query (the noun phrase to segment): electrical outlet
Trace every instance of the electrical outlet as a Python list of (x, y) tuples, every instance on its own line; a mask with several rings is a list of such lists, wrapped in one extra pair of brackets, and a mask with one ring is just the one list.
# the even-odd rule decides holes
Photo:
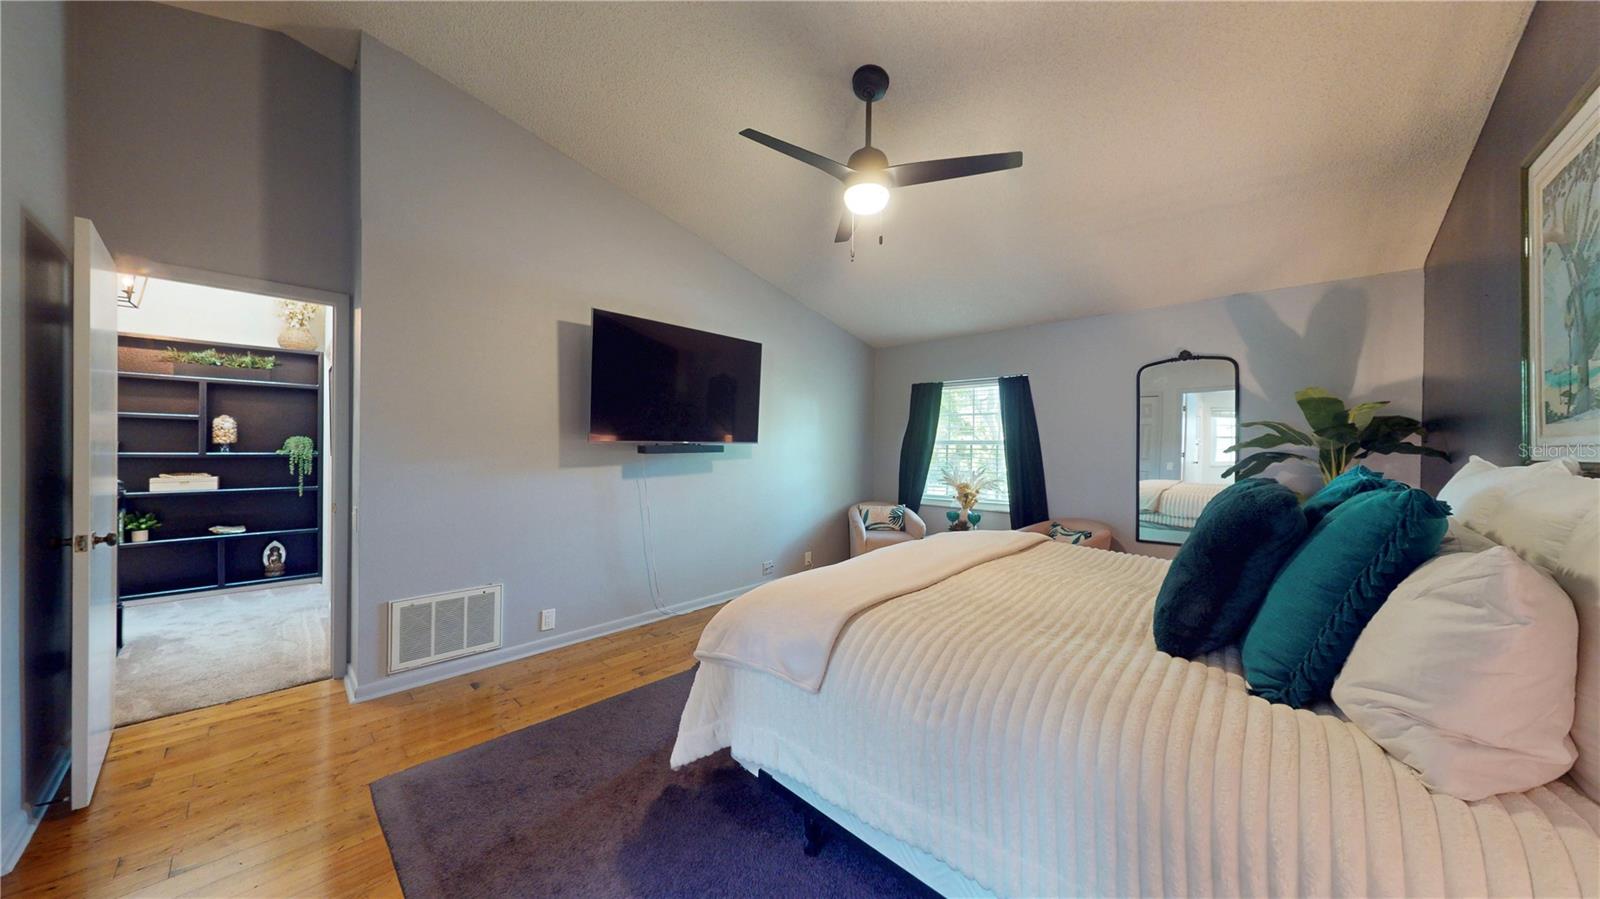
[(803, 563), (805, 567), (811, 567), (813, 563), (812, 552), (808, 550), (804, 554)]
[(541, 612), (539, 627), (541, 631), (547, 631), (555, 629), (555, 609), (546, 609)]
[(763, 576), (771, 576), (775, 571), (775, 562), (771, 560), (763, 561), (761, 567)]

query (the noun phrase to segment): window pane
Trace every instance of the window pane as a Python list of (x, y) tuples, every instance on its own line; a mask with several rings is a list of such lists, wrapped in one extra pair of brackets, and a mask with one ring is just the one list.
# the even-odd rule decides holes
[(923, 500), (950, 503), (954, 494), (942, 481), (944, 469), (948, 467), (965, 477), (973, 477), (981, 470), (996, 481), (980, 494), (980, 506), (1006, 505), (1008, 499), (1005, 475), (1003, 428), (1000, 414), (997, 380), (946, 385), (942, 393), (940, 418)]

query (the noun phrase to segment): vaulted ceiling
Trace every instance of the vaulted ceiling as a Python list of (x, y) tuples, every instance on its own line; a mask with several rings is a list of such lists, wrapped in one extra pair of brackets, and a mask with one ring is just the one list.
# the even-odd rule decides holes
[[(179, 4), (282, 31), (349, 66), (362, 30), (409, 56), (705, 239), (732, 258), (867, 341), (883, 345), (1418, 267), (1422, 265), (1532, 5), (1520, 3), (1044, 3), (269, 3)], [(874, 112), (874, 141), (894, 162), (1017, 149), (1026, 155), (1020, 170), (898, 190), (880, 225), (862, 224), (855, 257), (831, 239), (841, 210), (837, 181), (736, 135), (749, 126), (843, 161), (862, 142), (863, 106), (850, 92), (850, 72), (867, 61), (887, 68), (893, 84)]]

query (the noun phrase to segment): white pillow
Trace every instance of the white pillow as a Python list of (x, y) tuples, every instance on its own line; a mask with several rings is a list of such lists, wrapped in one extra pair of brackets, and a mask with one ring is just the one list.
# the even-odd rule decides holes
[(1468, 528), (1457, 518), (1453, 516), (1447, 519), (1447, 531), (1439, 547), (1438, 554), (1461, 552), (1480, 552), (1498, 545), (1493, 540)]
[(1440, 555), (1417, 569), (1398, 586), (1362, 632), (1332, 690), (1332, 698), (1345, 715), (1387, 751), (1416, 770), (1430, 789), (1466, 800), (1531, 789), (1557, 779), (1571, 768), (1578, 752), (1570, 736), (1574, 713), (1578, 645), (1577, 622), (1571, 600), (1552, 579), (1503, 546), (1477, 552)]
[(1546, 461), (1525, 466), (1499, 467), (1473, 454), (1469, 460), (1438, 492), (1438, 499), (1450, 505), (1452, 515), (1474, 530), (1487, 534), (1485, 527), (1492, 523), (1504, 500), (1507, 490), (1548, 478), (1570, 478), (1576, 474), (1576, 463), (1566, 459)]

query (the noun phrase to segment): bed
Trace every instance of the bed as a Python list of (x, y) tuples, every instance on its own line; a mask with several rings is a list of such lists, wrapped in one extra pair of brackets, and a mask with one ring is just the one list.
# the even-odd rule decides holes
[[(936, 888), (950, 895), (1600, 895), (1600, 808), (1569, 780), (1469, 804), (1427, 791), (1418, 778), (1330, 708), (1301, 712), (1248, 695), (1235, 649), (1188, 661), (1158, 652), (1149, 633), (1153, 604), (1167, 561), (1046, 541), (989, 559), (857, 612), (839, 629), (816, 692), (775, 674), (704, 654), (681, 724), (672, 764), (681, 765), (725, 747), (748, 769), (769, 774)], [(810, 606), (794, 605), (794, 628), (805, 629)], [(917, 543), (963, 539), (952, 533)]]
[(1225, 483), (1202, 483), (1160, 479), (1139, 480), (1139, 522), (1147, 526), (1184, 530), (1191, 529), (1205, 507), (1215, 496), (1229, 485)]

